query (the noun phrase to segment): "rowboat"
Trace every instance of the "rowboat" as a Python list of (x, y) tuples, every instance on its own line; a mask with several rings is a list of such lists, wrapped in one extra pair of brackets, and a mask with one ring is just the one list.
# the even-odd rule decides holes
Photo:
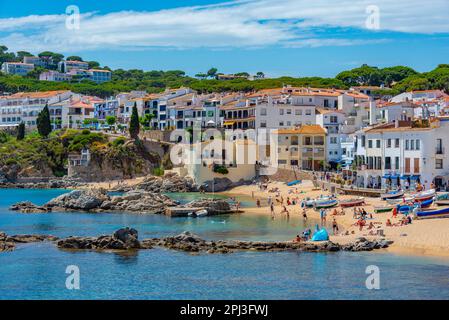
[(383, 200), (392, 199), (396, 199), (402, 197), (404, 194), (405, 193), (401, 190), (396, 190), (383, 194), (381, 194), (381, 199)]
[(335, 199), (330, 199), (328, 200), (323, 200), (315, 201), (315, 205), (313, 206), (316, 208), (329, 208), (337, 205), (338, 203), (339, 202)]
[(415, 207), (418, 208), (420, 207), (421, 209), (430, 207), (431, 206), (433, 202), (433, 198), (420, 202), (416, 202), (412, 205), (409, 204), (399, 205), (398, 211), (401, 212), (411, 212)]
[(435, 203), (439, 206), (447, 206), (445, 205), (449, 206), (449, 200), (436, 200)]
[(302, 207), (311, 207), (315, 206), (315, 203), (322, 201), (326, 201), (331, 200), (331, 196), (322, 196), (319, 198), (315, 199), (311, 199), (309, 198), (302, 201), (301, 206)]
[(415, 217), (418, 219), (423, 219), (440, 218), (444, 218), (449, 217), (449, 206), (433, 210), (416, 210), (415, 213)]
[(423, 201), (428, 200), (434, 197), (436, 192), (435, 189), (431, 189), (429, 190), (423, 191), (419, 193), (414, 196), (415, 200), (416, 201), (420, 202)]
[(301, 180), (295, 180), (293, 181), (289, 182), (288, 181), (287, 186), (293, 186), (298, 184), (301, 183)]
[(348, 207), (359, 206), (364, 204), (364, 200), (366, 200), (362, 197), (358, 197), (360, 198), (356, 198), (345, 200), (340, 201), (339, 204), (342, 207)]
[(384, 207), (382, 206), (374, 207), (374, 212), (377, 213), (389, 212), (393, 210), (394, 206), (392, 205), (388, 206), (384, 206)]
[(387, 199), (386, 202), (390, 205), (395, 205), (403, 203), (413, 202), (414, 201), (414, 197), (407, 197), (404, 199)]

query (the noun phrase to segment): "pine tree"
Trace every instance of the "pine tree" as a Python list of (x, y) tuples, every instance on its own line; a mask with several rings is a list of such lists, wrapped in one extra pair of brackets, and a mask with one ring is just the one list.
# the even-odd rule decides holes
[(138, 115), (137, 106), (135, 102), (134, 105), (132, 109), (131, 119), (130, 120), (129, 131), (131, 138), (136, 139), (137, 139), (139, 134), (140, 128), (139, 116)]
[(52, 130), (50, 118), (50, 114), (49, 112), (48, 105), (46, 105), (42, 111), (38, 114), (37, 121), (37, 127), (39, 134), (43, 137), (48, 137), (48, 136)]
[(23, 122), (21, 122), (18, 127), (17, 132), (17, 140), (23, 140), (25, 136), (25, 123)]

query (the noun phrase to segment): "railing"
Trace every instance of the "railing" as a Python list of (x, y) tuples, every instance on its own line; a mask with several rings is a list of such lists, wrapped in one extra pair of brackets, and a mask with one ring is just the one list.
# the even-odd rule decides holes
[(444, 148), (442, 147), (436, 147), (435, 152), (437, 155), (443, 155), (444, 153)]

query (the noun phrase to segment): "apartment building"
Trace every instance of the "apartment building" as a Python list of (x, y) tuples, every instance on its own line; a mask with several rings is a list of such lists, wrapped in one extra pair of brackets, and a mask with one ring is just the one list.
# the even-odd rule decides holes
[(440, 188), (447, 185), (449, 174), (449, 161), (447, 153), (449, 142), (448, 134), (449, 124), (449, 118), (442, 117), (431, 121), (397, 121), (364, 129), (356, 133), (357, 138), (355, 152), (355, 159), (359, 169), (356, 183), (360, 186), (377, 188), (384, 187), (414, 187), (417, 181), (429, 189), (432, 182)]
[(297, 168), (305, 170), (319, 170), (323, 168), (326, 158), (326, 130), (319, 125), (305, 125), (298, 128), (288, 129), (277, 129), (278, 141), (278, 164), (280, 168)]
[(70, 81), (72, 80), (72, 76), (71, 74), (58, 72), (59, 71), (49, 70), (51, 71), (42, 72), (39, 76), (39, 80), (42, 81), (48, 81), (61, 82)]
[(316, 120), (316, 124), (326, 129), (327, 134), (326, 137), (326, 161), (334, 167), (341, 162), (342, 158), (342, 153), (341, 140), (345, 138), (347, 135), (341, 132), (340, 128), (344, 123), (346, 116), (341, 110), (329, 109), (317, 108)]
[(50, 106), (58, 103), (62, 104), (64, 101), (68, 101), (72, 97), (73, 93), (70, 91), (61, 90), (63, 91), (32, 92), (25, 92), (17, 93), (7, 96), (0, 97), (0, 112), (1, 120), (0, 124), (4, 126), (16, 126), (23, 121), (28, 126), (32, 128), (36, 128), (36, 120), (38, 115), (46, 105)]
[(34, 70), (34, 66), (35, 65), (26, 63), (18, 62), (4, 62), (2, 65), (1, 69), (2, 73), (7, 74), (24, 76), (28, 74), (30, 71)]
[(74, 69), (87, 70), (89, 69), (89, 65), (87, 62), (79, 61), (69, 61), (63, 60), (58, 63), (58, 70), (63, 73), (68, 73), (72, 70)]

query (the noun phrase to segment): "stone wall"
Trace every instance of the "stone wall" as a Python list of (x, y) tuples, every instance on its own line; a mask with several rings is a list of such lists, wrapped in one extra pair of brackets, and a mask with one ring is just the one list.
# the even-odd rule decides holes
[(302, 171), (289, 169), (277, 168), (277, 171), (274, 167), (272, 171), (276, 171), (275, 173), (271, 175), (267, 175), (268, 178), (273, 181), (288, 182), (290, 182), (296, 180), (311, 180), (312, 178), (312, 173), (310, 173)]

